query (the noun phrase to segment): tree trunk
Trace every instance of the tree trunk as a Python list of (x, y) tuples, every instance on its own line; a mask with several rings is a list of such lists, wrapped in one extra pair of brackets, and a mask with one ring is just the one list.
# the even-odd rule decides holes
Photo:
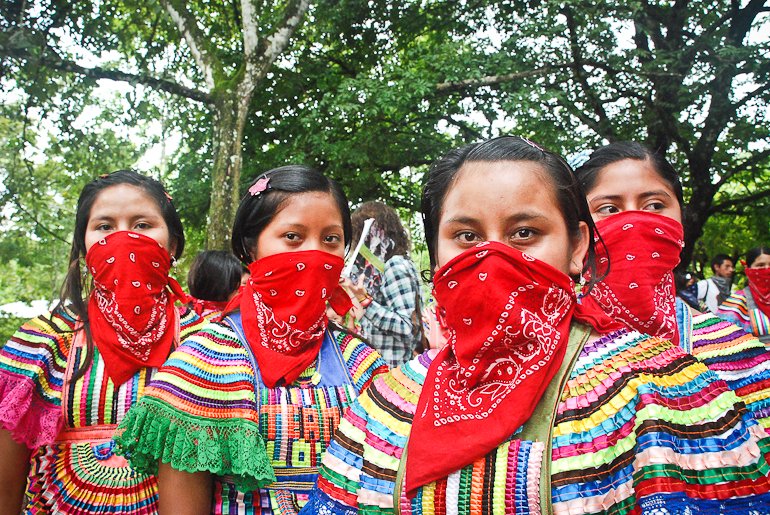
[(692, 195), (684, 210), (684, 217), (683, 221), (685, 246), (681, 254), (681, 263), (679, 267), (683, 269), (690, 267), (695, 250), (695, 244), (702, 235), (704, 227), (710, 215), (710, 208), (717, 190), (710, 183), (710, 176), (708, 168), (697, 170), (690, 163), (690, 172), (692, 179)]
[(226, 92), (215, 100), (214, 140), (215, 154), (207, 231), (206, 246), (207, 250), (229, 250), (233, 223), (240, 200), (240, 180), (242, 167), (243, 137), (249, 107), (259, 78), (246, 74), (236, 85), (233, 92)]
[(235, 94), (230, 92), (223, 94), (215, 100), (213, 143), (215, 154), (211, 180), (211, 192), (206, 241), (206, 248), (210, 250), (229, 250), (233, 220), (240, 198), (239, 188), (242, 163), (242, 144), (245, 121), (245, 113), (239, 113), (240, 102)]

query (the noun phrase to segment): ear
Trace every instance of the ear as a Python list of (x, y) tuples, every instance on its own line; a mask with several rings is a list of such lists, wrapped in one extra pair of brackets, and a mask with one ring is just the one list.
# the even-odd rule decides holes
[(572, 277), (581, 275), (585, 258), (588, 250), (591, 235), (590, 234), (589, 228), (586, 222), (581, 221), (579, 224), (579, 228), (578, 235), (573, 238), (570, 259), (570, 274)]

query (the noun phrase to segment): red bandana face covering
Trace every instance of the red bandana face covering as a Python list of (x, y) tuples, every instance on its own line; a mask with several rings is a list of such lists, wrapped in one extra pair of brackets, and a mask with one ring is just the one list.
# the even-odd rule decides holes
[(490, 452), (528, 420), (550, 381), (558, 370), (565, 354), (573, 311), (576, 306), (574, 283), (568, 276), (548, 265), (498, 242), (484, 242), (453, 259), (438, 271), (434, 280), (434, 294), (438, 305), (443, 311), (449, 333), (447, 345), (440, 351), (430, 366), (418, 404), (410, 437), (406, 471), (407, 494), (412, 496), (419, 487), (444, 477)]
[(600, 221), (595, 225), (606, 246), (597, 245), (596, 251), (600, 270), (605, 268), (608, 260), (610, 265), (609, 274), (593, 287), (588, 298), (583, 301), (588, 304), (592, 300), (610, 317), (628, 327), (650, 335), (668, 339), (678, 344), (679, 338), (676, 320), (675, 288), (673, 270), (680, 261), (680, 253), (683, 246), (683, 229), (680, 223), (668, 217), (643, 211), (630, 211), (617, 214)]
[(170, 254), (156, 241), (146, 236), (126, 231), (120, 231), (112, 234), (94, 244), (86, 253), (86, 264), (94, 279), (94, 290), (91, 294), (88, 307), (89, 322), (94, 342), (104, 358), (106, 371), (115, 385), (121, 385), (143, 367), (160, 367), (168, 356), (176, 335), (177, 316), (175, 312), (174, 301), (185, 296), (177, 282), (168, 276), (170, 265)]
[(260, 367), (260, 372), (265, 385), (272, 388), (282, 379), (285, 385), (292, 383), (317, 357), (328, 321), (325, 311), (327, 300), (338, 314), (344, 315), (353, 305), (339, 285), (339, 278), (344, 264), (342, 258), (322, 251), (302, 251), (277, 254), (260, 259), (249, 265), (250, 277), (248, 284), (241, 290), (239, 302), (244, 332)]
[(762, 313), (766, 315), (770, 315), (770, 268), (758, 269), (746, 268), (745, 272), (749, 282), (749, 288), (755, 303)]

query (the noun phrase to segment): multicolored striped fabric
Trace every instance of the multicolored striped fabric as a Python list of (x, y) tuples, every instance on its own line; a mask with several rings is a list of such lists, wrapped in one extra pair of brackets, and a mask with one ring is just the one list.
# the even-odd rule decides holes
[(724, 320), (715, 315), (708, 313), (693, 317), (691, 326), (692, 354), (701, 361), (729, 386), (747, 406), (763, 427), (770, 430), (770, 354), (762, 342), (733, 323)]
[(56, 312), (33, 319), (24, 324), (0, 350), (0, 427), (9, 431), (15, 441), (32, 449), (53, 442), (64, 424), (61, 405), (61, 394), (69, 350), (76, 322), (67, 312)]
[(743, 328), (745, 331), (758, 337), (765, 343), (770, 342), (770, 318), (758, 308), (752, 306), (754, 303), (749, 301), (750, 290), (746, 289), (735, 292), (722, 303), (718, 308), (717, 315)]
[(143, 472), (154, 473), (159, 459), (178, 470), (189, 472), (207, 471), (215, 476), (212, 513), (291, 513), (305, 503), (316, 478), (317, 468), (345, 409), (376, 375), (387, 371), (387, 366), (377, 353), (356, 338), (341, 332), (328, 333), (316, 362), (291, 385), (268, 388), (262, 383), (253, 357), (238, 336), (240, 324), (210, 323), (204, 330), (192, 336), (172, 355), (147, 389), (143, 398), (129, 413), (118, 431), (117, 441), (121, 452), (128, 454), (133, 465)]
[[(624, 513), (677, 514), (714, 513), (770, 513), (770, 439), (734, 394), (704, 365), (669, 342), (630, 331), (622, 331), (586, 344), (570, 375), (555, 416), (550, 473), (553, 511), (558, 514)], [(378, 377), (350, 408), (324, 458), (317, 485), (303, 514), (394, 513), (394, 496), (397, 475), (409, 436), (414, 410), (434, 351), (430, 351), (389, 373)], [(438, 482), (423, 487), (412, 501), (405, 498), (402, 485), (398, 502), (401, 514), (534, 514), (544, 512), (539, 495), (541, 442), (520, 441), (514, 436), (495, 451)]]
[[(73, 373), (86, 365), (85, 339), (82, 332), (72, 332), (78, 324), (68, 313), (58, 312), (34, 319), (23, 326), (0, 352), (0, 408), (2, 427), (10, 431), (15, 440), (33, 449), (30, 465), (24, 511), (30, 513), (94, 514), (99, 513), (148, 514), (157, 513), (157, 484), (154, 476), (136, 473), (124, 459), (113, 454), (112, 434), (128, 410), (141, 396), (154, 373), (154, 369), (142, 369), (132, 378), (117, 388), (107, 376), (103, 359), (97, 348), (93, 348), (93, 358), (82, 376), (74, 381)], [(185, 309), (180, 312), (180, 337), (201, 328), (201, 319), (190, 310)]]

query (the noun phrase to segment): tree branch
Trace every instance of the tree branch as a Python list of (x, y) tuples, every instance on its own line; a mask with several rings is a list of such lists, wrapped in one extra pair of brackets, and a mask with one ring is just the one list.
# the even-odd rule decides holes
[(287, 6), (283, 21), (280, 27), (273, 32), (267, 39), (267, 45), (264, 52), (261, 57), (263, 68), (267, 69), (274, 61), (287, 47), (291, 37), (309, 8), (310, 0), (294, 0)]
[(189, 12), (184, 1), (178, 0), (160, 0), (160, 2), (169, 14), (189, 48), (192, 56), (199, 68), (210, 91), (214, 90), (215, 84), (215, 69), (218, 65), (215, 58), (208, 48), (206, 43), (207, 39), (199, 30), (194, 16)]
[(568, 67), (570, 64), (556, 64), (525, 71), (499, 75), (494, 75), (471, 79), (440, 83), (436, 84), (435, 89), (439, 94), (448, 94), (465, 90), (465, 89), (496, 85), (515, 81), (519, 79), (546, 75), (551, 72)]
[(597, 133), (611, 141), (617, 139), (616, 132), (611, 123), (601, 100), (594, 95), (594, 91), (588, 83), (583, 66), (583, 62), (578, 39), (576, 22), (571, 9), (566, 7), (561, 10), (566, 17), (569, 36), (570, 46), (573, 62), (571, 67), (587, 101), (597, 119), (596, 124), (599, 130)]
[(259, 23), (258, 14), (252, 0), (241, 0), (242, 29), (244, 50), (244, 54), (247, 60), (251, 59), (256, 53), (258, 42), (258, 31)]
[(715, 185), (719, 188), (731, 180), (735, 175), (752, 167), (760, 163), (770, 157), (770, 149), (766, 149), (762, 151), (752, 154), (751, 157), (736, 165), (731, 167), (720, 175), (720, 181)]
[[(250, 97), (258, 81), (262, 78), (278, 56), (286, 49), (293, 34), (309, 7), (310, 0), (292, 0), (286, 8), (282, 22), (271, 35), (267, 37), (261, 46), (262, 50), (257, 56), (257, 52), (246, 55), (245, 63), (246, 65), (244, 77), (238, 87), (238, 94), (244, 100)], [(250, 18), (243, 12), (244, 34), (249, 30), (246, 26)], [(256, 24), (256, 14), (251, 14), (252, 22)], [(251, 0), (244, 0), (244, 5)], [(256, 31), (256, 25), (252, 29)]]
[(194, 89), (186, 87), (173, 81), (162, 79), (147, 75), (126, 73), (119, 70), (113, 70), (100, 67), (87, 68), (49, 52), (42, 55), (36, 55), (24, 48), (10, 48), (0, 43), (0, 54), (4, 54), (9, 57), (34, 63), (56, 70), (68, 72), (95, 79), (106, 79), (125, 82), (133, 85), (140, 84), (176, 95), (207, 104), (211, 104), (211, 98), (207, 93)]
[(461, 120), (457, 120), (451, 116), (445, 116), (444, 118), (447, 122), (456, 127), (463, 133), (466, 138), (469, 136), (475, 139), (482, 139), (483, 137), (482, 133)]
[(742, 107), (751, 100), (769, 91), (770, 89), (770, 83), (767, 83), (762, 86), (755, 89), (748, 93), (739, 101), (735, 104), (736, 110)]
[(753, 194), (715, 204), (713, 204), (708, 211), (709, 215), (711, 215), (735, 207), (744, 205), (766, 198), (770, 197), (770, 189), (764, 189)]
[(55, 239), (69, 245), (72, 243), (62, 237), (42, 223), (35, 215), (25, 208), (14, 193), (9, 190), (12, 202), (21, 213), (28, 218), (39, 228), (50, 235)]

